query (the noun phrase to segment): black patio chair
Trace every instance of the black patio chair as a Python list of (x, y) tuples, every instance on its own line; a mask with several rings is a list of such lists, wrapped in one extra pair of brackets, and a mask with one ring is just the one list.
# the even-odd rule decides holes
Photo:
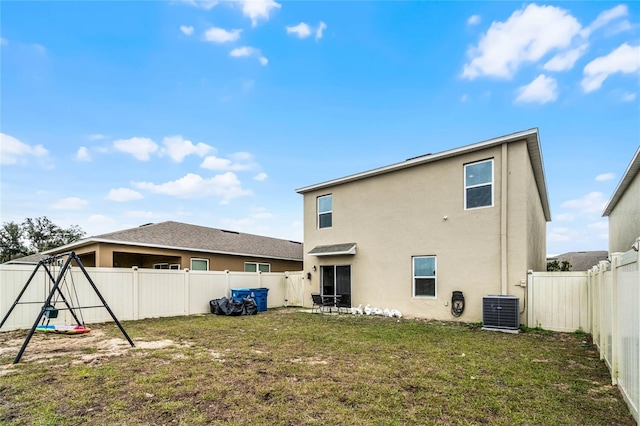
[(344, 309), (346, 312), (350, 312), (351, 307), (351, 299), (350, 294), (346, 293), (342, 293), (344, 294), (341, 294), (339, 300), (336, 301), (336, 307), (338, 308), (338, 312), (340, 312)]
[(323, 299), (319, 293), (311, 293), (313, 305), (312, 306), (312, 312), (322, 313), (323, 311), (324, 306)]

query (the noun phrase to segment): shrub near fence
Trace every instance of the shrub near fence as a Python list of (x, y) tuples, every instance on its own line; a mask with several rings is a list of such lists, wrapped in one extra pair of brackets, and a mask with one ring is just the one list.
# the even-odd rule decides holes
[[(287, 294), (293, 292), (288, 274), (295, 278), (300, 273), (268, 273), (213, 271), (167, 270), (140, 269), (135, 267), (130, 269), (112, 268), (86, 268), (88, 274), (111, 309), (119, 320), (135, 320), (147, 318), (209, 313), (209, 300), (230, 296), (230, 288), (268, 288), (267, 307), (284, 307)], [(31, 281), (25, 292), (0, 331), (30, 328), (38, 315), (52, 285), (42, 266)], [(73, 296), (70, 301), (71, 307), (100, 306), (80, 310), (85, 323), (108, 322), (111, 318), (79, 267), (73, 267), (60, 284), (65, 297)], [(0, 270), (0, 318), (4, 318), (36, 267), (29, 265), (1, 265)], [(51, 324), (72, 324), (74, 321), (68, 310), (60, 310), (58, 319), (51, 320)], [(59, 298), (56, 307), (65, 308), (64, 303)], [(57, 271), (51, 271), (55, 277)]]

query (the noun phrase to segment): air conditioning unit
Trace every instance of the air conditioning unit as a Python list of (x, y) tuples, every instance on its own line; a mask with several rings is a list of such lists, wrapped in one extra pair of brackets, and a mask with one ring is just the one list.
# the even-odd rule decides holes
[(490, 295), (483, 297), (483, 330), (500, 331), (514, 333), (518, 333), (520, 325), (519, 318), (520, 318), (519, 307), (519, 298), (507, 295)]

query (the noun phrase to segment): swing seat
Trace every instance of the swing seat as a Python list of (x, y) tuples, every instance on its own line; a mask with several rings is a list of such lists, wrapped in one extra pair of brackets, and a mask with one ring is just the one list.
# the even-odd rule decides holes
[(78, 325), (74, 326), (70, 325), (41, 325), (37, 326), (35, 331), (45, 333), (68, 334), (72, 335), (75, 334), (81, 334), (88, 333), (92, 330), (86, 326)]
[(44, 316), (48, 319), (53, 319), (58, 317), (58, 315), (59, 311), (55, 308), (55, 306), (50, 305), (45, 308)]

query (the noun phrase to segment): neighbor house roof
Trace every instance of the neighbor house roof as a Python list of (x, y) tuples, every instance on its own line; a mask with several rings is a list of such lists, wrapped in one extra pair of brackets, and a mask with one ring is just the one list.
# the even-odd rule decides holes
[(50, 257), (41, 253), (33, 254), (10, 260), (3, 264), (30, 264), (34, 265), (38, 264), (42, 260)]
[(548, 257), (546, 261), (552, 261), (556, 260), (561, 263), (564, 261), (568, 261), (571, 266), (570, 271), (586, 271), (597, 265), (601, 260), (607, 260), (608, 256), (608, 251), (582, 251), (580, 252), (569, 252), (555, 256)]
[(297, 261), (302, 261), (303, 255), (303, 244), (298, 242), (207, 227), (171, 221), (144, 225), (138, 227), (91, 237), (45, 252), (49, 253), (73, 250), (80, 247), (96, 243), (104, 243), (193, 251), (221, 254), (237, 255)]
[(610, 215), (612, 211), (631, 183), (636, 175), (640, 172), (640, 147), (639, 147), (627, 168), (613, 195), (605, 208), (602, 216), (605, 217)]
[(336, 179), (300, 188), (295, 191), (302, 194), (308, 192), (362, 179), (432, 162), (496, 146), (507, 143), (526, 140), (529, 155), (533, 169), (534, 175), (544, 214), (547, 221), (551, 221), (551, 216), (541, 151), (539, 141), (539, 135), (537, 127), (473, 144), (433, 154), (412, 158), (405, 161)]

